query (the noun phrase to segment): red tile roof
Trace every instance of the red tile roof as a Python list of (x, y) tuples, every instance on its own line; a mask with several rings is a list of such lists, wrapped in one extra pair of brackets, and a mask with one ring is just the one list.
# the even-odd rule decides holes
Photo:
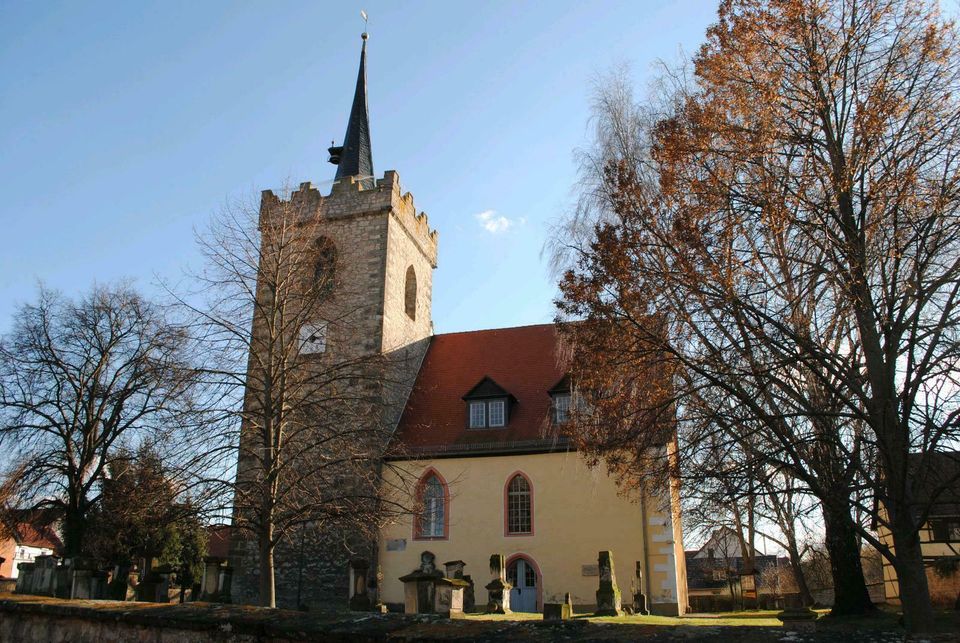
[[(432, 339), (397, 430), (398, 444), (411, 451), (480, 451), (498, 448), (513, 449), (524, 446), (543, 448), (545, 438), (549, 444), (557, 441), (548, 437), (550, 402), (549, 390), (565, 375), (558, 361), (556, 331), (553, 324), (538, 325), (436, 335)], [(467, 428), (467, 404), (462, 398), (485, 377), (489, 377), (518, 400), (512, 406), (507, 427), (481, 430)]]
[(58, 554), (62, 548), (62, 544), (59, 538), (51, 526), (41, 526), (28, 523), (18, 523), (15, 528), (15, 539), (18, 545), (22, 545), (50, 549)]
[(232, 534), (232, 526), (225, 524), (216, 524), (207, 527), (208, 542), (207, 543), (207, 555), (213, 557), (219, 557), (224, 558), (228, 557)]

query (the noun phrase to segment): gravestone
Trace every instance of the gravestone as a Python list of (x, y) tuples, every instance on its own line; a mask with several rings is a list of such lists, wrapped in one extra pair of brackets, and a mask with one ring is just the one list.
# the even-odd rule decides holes
[(232, 603), (232, 583), (234, 568), (228, 564), (220, 569), (218, 590), (219, 596), (219, 602), (224, 603)]
[(351, 595), (349, 601), (349, 609), (356, 611), (371, 611), (372, 604), (368, 590), (368, 579), (369, 563), (364, 559), (356, 558), (350, 561), (350, 579)]
[(32, 594), (35, 577), (35, 563), (18, 563), (18, 577), (15, 592), (19, 594)]
[(449, 616), (463, 613), (463, 595), (468, 583), (461, 578), (447, 578), (436, 568), (434, 554), (427, 551), (422, 554), (420, 568), (399, 579), (404, 583), (405, 613), (432, 613)]
[(433, 613), (435, 600), (436, 581), (444, 576), (437, 570), (435, 564), (435, 557), (432, 552), (426, 551), (421, 554), (420, 566), (415, 570), (399, 579), (404, 585), (404, 612), (408, 614)]
[(218, 602), (221, 579), (221, 570), (226, 562), (226, 558), (211, 556), (204, 557), (204, 569), (201, 582), (201, 591), (199, 597), (200, 601)]
[(506, 581), (506, 575), (505, 560), (503, 554), (495, 554), (490, 557), (490, 572), (493, 578), (485, 587), (488, 592), (488, 601), (486, 611), (490, 613), (507, 614), (511, 613), (510, 606), (510, 592), (512, 585)]
[(545, 621), (567, 620), (572, 619), (574, 615), (572, 599), (570, 593), (566, 592), (563, 603), (545, 603), (544, 608), (543, 617)]
[(107, 595), (111, 600), (124, 601), (131, 601), (136, 600), (137, 594), (136, 589), (139, 583), (139, 570), (135, 565), (128, 561), (123, 561), (114, 565), (112, 577), (107, 589)]
[(633, 600), (633, 608), (635, 614), (644, 615), (649, 615), (649, 610), (647, 603), (647, 598), (643, 591), (643, 577), (641, 561), (635, 561), (635, 574)]
[(87, 600), (97, 598), (97, 596), (91, 595), (91, 582), (95, 568), (94, 564), (91, 560), (83, 558), (73, 558), (70, 570), (70, 592), (69, 599)]
[(598, 557), (599, 579), (599, 587), (596, 593), (597, 608), (595, 614), (601, 616), (619, 616), (622, 612), (621, 594), (616, 582), (612, 551), (600, 551)]
[(466, 563), (460, 560), (444, 562), (446, 573), (446, 577), (463, 581), (468, 584), (464, 587), (463, 596), (463, 611), (468, 612), (472, 611), (475, 606), (475, 594), (474, 583), (470, 575), (464, 573)]
[(147, 572), (144, 579), (137, 587), (137, 600), (146, 602), (167, 603), (170, 601), (169, 595), (170, 581), (170, 577), (173, 572), (171, 567), (167, 565), (154, 567)]

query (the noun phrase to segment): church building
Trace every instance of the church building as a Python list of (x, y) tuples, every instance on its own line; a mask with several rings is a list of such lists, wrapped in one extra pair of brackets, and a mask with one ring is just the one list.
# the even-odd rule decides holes
[[(385, 355), (408, 354), (396, 387), (384, 393), (384, 415), (394, 428), (389, 454), (381, 469), (385, 489), (409, 489), (411, 497), (396, 500), (417, 509), (385, 524), (367, 553), (371, 589), (379, 592), (376, 599), (394, 609), (402, 609), (405, 593), (400, 578), (419, 567), (422, 553), (431, 552), (437, 562), (462, 561), (475, 584), (477, 604), (485, 603), (491, 554), (505, 556), (513, 611), (540, 612), (545, 602), (562, 602), (566, 592), (581, 611), (595, 605), (599, 579), (598, 552), (610, 550), (625, 605), (631, 603), (633, 592), (645, 593), (654, 614), (682, 615), (687, 603), (678, 488), (673, 486), (641, 500), (624, 498), (603, 466), (590, 468), (565, 437), (563, 431), (571, 400), (571, 386), (561, 361), (557, 331), (552, 324), (441, 334), (432, 333), (432, 274), (437, 265), (438, 234), (400, 186), (399, 174), (390, 170), (378, 178), (374, 172), (366, 89), (366, 37), (364, 33), (357, 84), (343, 145), (330, 148), (331, 161), (337, 165), (336, 179), (328, 196), (305, 183), (290, 198), (311, 204), (322, 223), (325, 242), (335, 245), (339, 272), (361, 281), (349, 297), (366, 322), (364, 348)], [(333, 560), (327, 573), (311, 573), (347, 603), (349, 556)], [(332, 333), (323, 338), (326, 352), (343, 350)], [(278, 573), (278, 606), (284, 607), (282, 583), (289, 582)], [(311, 557), (333, 556), (316, 550)], [(265, 203), (278, 198), (265, 192)]]

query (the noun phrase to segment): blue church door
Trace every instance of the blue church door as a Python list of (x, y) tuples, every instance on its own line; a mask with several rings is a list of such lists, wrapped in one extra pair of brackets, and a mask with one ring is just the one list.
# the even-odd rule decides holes
[(509, 565), (507, 571), (507, 579), (514, 586), (510, 593), (510, 608), (517, 612), (537, 612), (537, 584), (538, 580), (535, 568), (523, 558), (518, 558)]

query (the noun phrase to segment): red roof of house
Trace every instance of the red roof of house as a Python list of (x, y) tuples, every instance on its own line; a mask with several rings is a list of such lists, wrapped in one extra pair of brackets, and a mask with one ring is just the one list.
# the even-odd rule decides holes
[(62, 543), (56, 532), (55, 523), (55, 514), (49, 510), (35, 509), (12, 509), (7, 512), (3, 519), (14, 542), (19, 545), (50, 549), (59, 554), (62, 549)]
[(232, 530), (232, 526), (225, 524), (216, 524), (207, 527), (208, 542), (207, 543), (207, 555), (213, 557), (219, 557), (224, 558), (228, 557), (231, 542)]
[(17, 544), (53, 550), (58, 553), (62, 550), (62, 544), (59, 538), (51, 526), (40, 526), (27, 523), (18, 523), (15, 529), (15, 537)]
[[(548, 434), (551, 398), (548, 392), (565, 374), (559, 364), (556, 331), (553, 324), (538, 325), (436, 335), (432, 339), (398, 427), (397, 436), (401, 446), (411, 451), (483, 451), (493, 449), (541, 448), (558, 441)], [(511, 406), (507, 427), (478, 430), (467, 428), (467, 402), (462, 398), (487, 376), (517, 400)]]

